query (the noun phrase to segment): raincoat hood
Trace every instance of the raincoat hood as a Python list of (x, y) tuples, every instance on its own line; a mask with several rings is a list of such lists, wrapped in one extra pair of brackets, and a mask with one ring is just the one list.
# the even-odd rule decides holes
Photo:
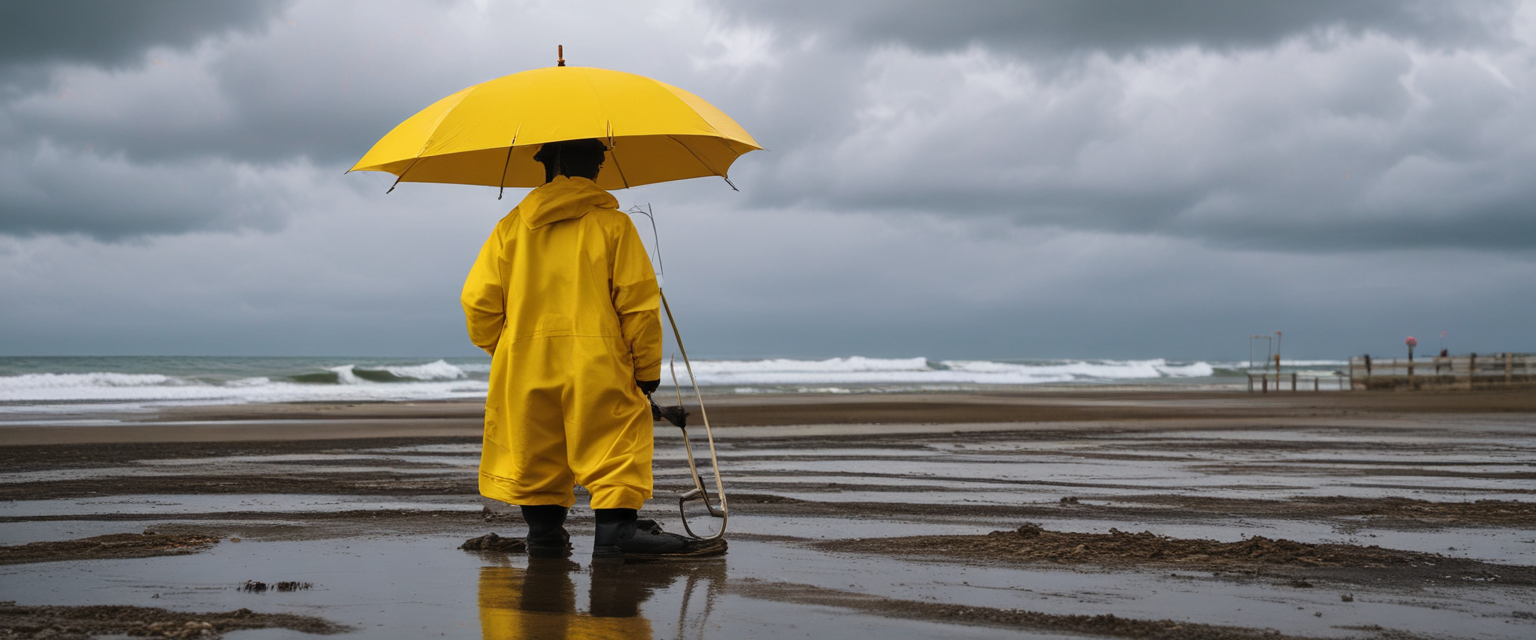
[(551, 181), (531, 191), (518, 206), (521, 216), (528, 228), (533, 229), (545, 226), (558, 221), (579, 218), (595, 209), (617, 209), (618, 203), (616, 198), (589, 179), (577, 177), (558, 176)]

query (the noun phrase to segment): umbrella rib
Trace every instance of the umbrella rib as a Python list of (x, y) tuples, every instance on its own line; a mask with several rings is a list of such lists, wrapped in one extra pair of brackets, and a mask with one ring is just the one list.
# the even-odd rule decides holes
[(618, 159), (618, 154), (612, 150), (616, 145), (613, 140), (614, 137), (611, 130), (611, 124), (610, 122), (609, 140), (610, 144), (609, 153), (613, 159), (615, 168), (619, 173), (621, 181), (626, 189), (631, 188), (626, 176)]
[(388, 191), (386, 191), (386, 195), (391, 194), (404, 177), (414, 166), (420, 160), (422, 155), (431, 144), (432, 139), (429, 137), (422, 147), (415, 158), (413, 158), (412, 163), (404, 170), (399, 175)]
[(672, 135), (665, 136), (670, 139), (686, 150), (698, 163), (708, 171), (710, 175), (724, 176), (713, 169), (689, 147)]
[(521, 122), (515, 131), (509, 144), (504, 166), (503, 172), (500, 178), (499, 185), (498, 200), (501, 200), (504, 193), (507, 172), (509, 168), (510, 160), (516, 140), (520, 132)]
[[(437, 118), (436, 122), (432, 126), (432, 130), (416, 156), (410, 165), (399, 175), (386, 194), (392, 193), (405, 176), (421, 158), (424, 153), (430, 146), (433, 140), (432, 136), (434, 136), (451, 109), (447, 108)], [(474, 85), (476, 86), (461, 91), (455, 94), (461, 97), (455, 102), (455, 106), (463, 100), (463, 94), (481, 85)]]
[[(717, 172), (700, 158), (691, 148), (681, 142), (675, 136), (669, 135), (667, 137), (677, 143), (690, 153), (699, 163), (702, 166), (712, 174), (720, 177), (735, 191), (739, 191), (726, 175)], [(712, 138), (718, 141), (718, 138)]]
[[(724, 139), (716, 137), (712, 140), (714, 140), (726, 148), (730, 152), (734, 153), (735, 149), (730, 146)], [(739, 190), (729, 178), (727, 175), (721, 175), (722, 179), (735, 191), (739, 192)]]
[(400, 174), (392, 185), (389, 190), (386, 191), (386, 195), (392, 193), (408, 172), (420, 159), (420, 154), (417, 157), (413, 159), (411, 164)]

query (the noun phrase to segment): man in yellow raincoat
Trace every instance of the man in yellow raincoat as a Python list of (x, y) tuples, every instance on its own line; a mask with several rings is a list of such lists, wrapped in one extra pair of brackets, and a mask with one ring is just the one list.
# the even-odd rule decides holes
[(495, 227), (466, 279), (461, 298), (472, 342), (493, 356), (478, 487), (484, 496), (519, 506), (529, 527), (528, 553), (541, 557), (567, 557), (571, 546), (563, 525), (578, 483), (589, 491), (597, 523), (594, 558), (716, 555), (724, 552), (724, 545), (662, 532), (653, 521), (637, 519), (637, 511), (652, 494), (653, 421), (647, 396), (659, 385), (662, 350), (658, 283), (634, 225), (613, 196), (593, 183), (605, 158), (606, 146), (591, 139), (545, 144), (534, 157), (546, 167), (546, 184), (535, 189)]

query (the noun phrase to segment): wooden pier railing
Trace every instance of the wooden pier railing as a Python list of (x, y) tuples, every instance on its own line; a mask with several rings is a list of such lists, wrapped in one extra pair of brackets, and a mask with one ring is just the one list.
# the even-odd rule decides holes
[(1351, 357), (1348, 371), (1352, 389), (1421, 389), (1426, 388), (1449, 389), (1536, 385), (1536, 354), (1497, 353), (1493, 354), (1472, 354), (1456, 356), (1434, 356), (1411, 359), (1379, 359), (1366, 356)]
[(1247, 376), (1248, 393), (1259, 393), (1280, 392), (1285, 389), (1290, 392), (1307, 391), (1315, 392), (1326, 391), (1342, 391), (1347, 389), (1349, 384), (1347, 376), (1341, 375), (1320, 375), (1315, 372), (1300, 374), (1296, 372), (1278, 374), (1264, 371), (1248, 371)]

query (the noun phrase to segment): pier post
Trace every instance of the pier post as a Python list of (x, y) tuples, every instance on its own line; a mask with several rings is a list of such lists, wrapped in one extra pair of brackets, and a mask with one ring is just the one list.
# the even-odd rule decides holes
[(1254, 390), (1253, 383), (1253, 377), (1251, 372), (1247, 374), (1247, 389), (1248, 393), (1252, 394)]
[(1261, 375), (1261, 393), (1267, 394), (1268, 390), (1268, 379), (1267, 374)]
[(1472, 390), (1474, 387), (1474, 382), (1476, 370), (1476, 360), (1477, 356), (1475, 352), (1474, 352), (1469, 355), (1468, 363), (1468, 382), (1467, 386), (1468, 390)]
[(1294, 372), (1291, 375), (1291, 390), (1294, 394), (1297, 390), (1297, 380), (1298, 374)]
[(1505, 380), (1506, 384), (1512, 383), (1512, 353), (1508, 352), (1505, 352), (1504, 357), (1505, 363), (1504, 361)]
[(1320, 392), (1320, 378), (1314, 377), (1314, 392)]

